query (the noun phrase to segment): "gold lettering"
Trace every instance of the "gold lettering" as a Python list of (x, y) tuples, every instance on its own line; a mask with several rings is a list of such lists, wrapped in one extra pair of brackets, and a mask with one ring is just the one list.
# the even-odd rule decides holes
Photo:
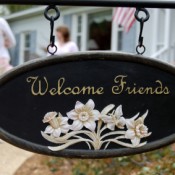
[(60, 95), (64, 93), (64, 92), (61, 91), (62, 88), (65, 82), (65, 78), (60, 78), (58, 81), (58, 95)]
[(92, 93), (94, 95), (95, 94), (94, 91), (94, 87), (87, 86), (89, 87), (83, 87), (81, 91), (82, 93), (83, 94), (87, 94), (85, 93), (90, 94)]
[(70, 95), (71, 93), (71, 89), (72, 88), (69, 87), (65, 88), (64, 93), (66, 95)]
[(169, 89), (167, 87), (163, 88), (162, 82), (159, 80), (158, 80), (155, 82), (159, 84), (160, 85), (156, 88), (155, 93), (158, 94), (166, 94), (166, 95), (170, 93)]
[(80, 94), (80, 90), (79, 87), (75, 86), (77, 87), (72, 88), (72, 94), (75, 95), (76, 95)]
[(38, 76), (34, 77), (28, 77), (27, 80), (28, 83), (32, 83), (31, 87), (31, 91), (34, 96), (39, 96), (37, 95), (43, 96), (47, 93), (48, 89), (48, 82), (46, 76), (45, 78), (44, 76), (42, 81)]
[(99, 95), (105, 94), (104, 93), (104, 89), (105, 88), (102, 87), (98, 88), (96, 93)]
[(114, 80), (114, 81), (117, 85), (112, 87), (112, 93), (115, 94), (121, 94), (123, 92), (125, 84), (126, 84), (126, 81), (124, 79), (128, 76), (120, 75), (118, 76), (116, 76)]
[(130, 96), (130, 94), (137, 94), (135, 86), (134, 88), (128, 87), (127, 86), (126, 90)]
[(165, 95), (169, 95), (170, 93), (170, 91), (168, 87), (166, 86), (164, 89), (164, 93)]
[(144, 89), (145, 88), (141, 87), (138, 92), (140, 93), (138, 94), (142, 94), (140, 95), (144, 94)]
[(90, 86), (86, 87), (83, 87), (80, 92), (80, 93), (85, 94), (91, 95), (89, 94), (96, 95), (94, 94), (100, 95), (104, 93), (103, 90), (105, 89), (102, 87), (96, 89), (98, 90), (95, 90), (95, 87), (91, 87)]
[(130, 95), (138, 95), (136, 94), (142, 95), (146, 94), (147, 95), (159, 95), (163, 94), (166, 95), (170, 94), (170, 91), (168, 87), (167, 86), (163, 86), (163, 85), (162, 81), (158, 80), (157, 80), (154, 82), (158, 85), (155, 87), (140, 87), (136, 85), (138, 84), (134, 83), (133, 82), (133, 86), (128, 86), (127, 80), (127, 76), (123, 75), (120, 75), (115, 77), (114, 81), (116, 84), (116, 85), (112, 87), (112, 93), (117, 95), (118, 94), (124, 93), (125, 92)]
[(149, 94), (153, 95), (154, 94), (153, 89), (152, 87), (146, 87), (145, 90), (144, 94), (150, 95)]
[[(48, 79), (45, 77), (33, 76), (31, 76), (26, 79), (27, 82), (31, 84), (31, 93), (35, 96), (43, 96), (47, 93), (48, 93), (52, 96), (59, 95), (80, 95), (78, 94), (86, 95), (84, 94), (91, 95), (100, 95), (104, 94), (104, 87), (85, 86), (79, 87), (80, 86), (75, 86), (71, 87), (67, 85), (66, 79), (63, 77), (59, 78), (56, 85), (55, 86), (50, 88), (49, 85)], [(123, 93), (127, 93), (129, 95), (138, 95), (136, 94), (143, 95), (166, 95), (170, 94), (170, 91), (168, 87), (163, 85), (162, 81), (161, 80), (157, 80), (153, 83), (155, 83), (153, 87), (148, 86), (146, 87), (142, 87), (144, 86), (139, 87), (139, 85), (133, 82), (132, 86), (130, 80), (128, 84), (127, 77), (127, 75), (119, 75), (114, 78), (114, 82), (115, 84), (112, 88), (112, 94), (118, 95)]]
[(51, 88), (53, 89), (49, 89), (51, 90), (49, 91), (52, 96), (55, 96), (58, 92), (56, 88)]

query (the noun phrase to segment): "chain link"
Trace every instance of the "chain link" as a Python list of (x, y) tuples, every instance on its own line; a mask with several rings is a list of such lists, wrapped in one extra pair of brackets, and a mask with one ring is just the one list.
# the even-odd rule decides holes
[[(145, 53), (146, 49), (146, 48), (143, 43), (144, 37), (143, 38), (143, 33), (144, 23), (148, 21), (150, 17), (150, 15), (147, 9), (143, 8), (136, 8), (135, 17), (138, 22), (140, 22), (140, 31), (139, 35), (138, 44), (136, 48), (136, 50), (137, 54), (142, 55)], [(141, 12), (145, 13), (145, 17), (139, 17), (139, 13)]]
[[(47, 48), (48, 53), (51, 53), (49, 54), (54, 55), (57, 51), (57, 46), (55, 44), (55, 37), (53, 33), (54, 33), (54, 22), (60, 17), (60, 13), (58, 9), (55, 5), (50, 5), (47, 7), (46, 8), (44, 12), (44, 15), (46, 19), (50, 21), (50, 32), (51, 30), (50, 35), (50, 43)], [(54, 10), (56, 14), (55, 16), (49, 16), (49, 12), (50, 10)]]

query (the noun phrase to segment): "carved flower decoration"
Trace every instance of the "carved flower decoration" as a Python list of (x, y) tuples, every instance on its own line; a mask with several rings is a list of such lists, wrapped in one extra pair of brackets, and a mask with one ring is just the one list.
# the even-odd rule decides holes
[(114, 105), (110, 105), (108, 106), (103, 110), (101, 114), (102, 114), (101, 118), (104, 122), (105, 123), (106, 123), (108, 129), (113, 130), (115, 130), (115, 125), (117, 128), (124, 129), (125, 124), (126, 124), (124, 116), (123, 118), (122, 105), (118, 106), (116, 110), (113, 110), (113, 112), (107, 115), (106, 113), (107, 113), (113, 109), (114, 107)]
[[(49, 123), (50, 125), (46, 127), (45, 131), (44, 132), (44, 133), (49, 134), (50, 134), (54, 137), (60, 137), (61, 133), (68, 133), (70, 125), (69, 127), (68, 123), (68, 119), (67, 117), (63, 117), (59, 112), (59, 115), (56, 112), (50, 112), (48, 113), (44, 116), (43, 123)], [(57, 117), (56, 117), (57, 115), (59, 116)]]
[(77, 103), (76, 101), (75, 109), (74, 109), (67, 113), (68, 118), (74, 121), (72, 125), (71, 129), (77, 131), (77, 130), (81, 130), (84, 127), (92, 131), (94, 131), (96, 127), (96, 125), (95, 120), (96, 122), (99, 118), (100, 113), (99, 112), (98, 110), (94, 110), (95, 106), (95, 105), (94, 101), (90, 99), (85, 105), (78, 101)]
[[(112, 143), (120, 145), (126, 147), (131, 148), (135, 148), (140, 147), (146, 144), (147, 142), (141, 143), (141, 139), (149, 136), (152, 134), (148, 131), (148, 127), (144, 123), (145, 119), (148, 114), (148, 110), (139, 118), (139, 113), (130, 119), (125, 119), (123, 115), (122, 106), (123, 105), (119, 105), (116, 109), (114, 104), (107, 105), (101, 112), (95, 109), (95, 105), (94, 101), (90, 99), (86, 104), (80, 103), (82, 102), (77, 101), (75, 105), (75, 109), (68, 112), (66, 117), (62, 117), (61, 113), (53, 112), (49, 112), (44, 116), (43, 123), (49, 123), (44, 132), (41, 131), (42, 136), (47, 140), (53, 143), (58, 144), (58, 146), (52, 147), (47, 147), (53, 151), (59, 151), (67, 148), (72, 145), (82, 142), (86, 143), (89, 149), (93, 149), (98, 150), (102, 148), (106, 149)], [(131, 143), (125, 142), (126, 138), (127, 139), (131, 140)], [(68, 121), (71, 121), (72, 124), (68, 124)]]
[(146, 113), (141, 117), (140, 117), (136, 120), (135, 120), (138, 116), (140, 114), (138, 114), (132, 118), (131, 119), (127, 119), (126, 121), (126, 125), (128, 129), (126, 132), (125, 136), (127, 139), (131, 139), (131, 141), (133, 145), (134, 146), (138, 146), (140, 143), (141, 138), (143, 138), (147, 137), (151, 135), (151, 131), (150, 133), (148, 133), (148, 129), (147, 126), (144, 125), (144, 121), (148, 114), (148, 111), (146, 111)]
[(44, 116), (43, 123), (50, 123), (48, 122), (52, 123), (54, 120), (52, 119), (55, 119), (57, 115), (57, 112), (49, 112)]

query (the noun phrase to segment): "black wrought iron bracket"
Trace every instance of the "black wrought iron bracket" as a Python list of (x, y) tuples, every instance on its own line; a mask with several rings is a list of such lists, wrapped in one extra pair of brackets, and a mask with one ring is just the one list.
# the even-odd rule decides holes
[(67, 6), (97, 6), (114, 7), (118, 7), (116, 6), (125, 7), (136, 7), (155, 8), (175, 8), (175, 0), (0, 0), (0, 4), (12, 4), (25, 5), (29, 4), (30, 5), (47, 5), (49, 4)]

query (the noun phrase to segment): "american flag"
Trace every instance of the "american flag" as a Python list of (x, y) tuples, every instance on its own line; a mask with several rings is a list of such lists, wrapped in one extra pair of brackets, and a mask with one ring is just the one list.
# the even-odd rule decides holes
[(131, 28), (135, 22), (136, 20), (134, 15), (135, 13), (135, 8), (131, 8), (117, 7), (116, 9), (115, 7), (113, 18), (113, 22), (116, 22), (117, 24), (122, 26), (127, 33)]

